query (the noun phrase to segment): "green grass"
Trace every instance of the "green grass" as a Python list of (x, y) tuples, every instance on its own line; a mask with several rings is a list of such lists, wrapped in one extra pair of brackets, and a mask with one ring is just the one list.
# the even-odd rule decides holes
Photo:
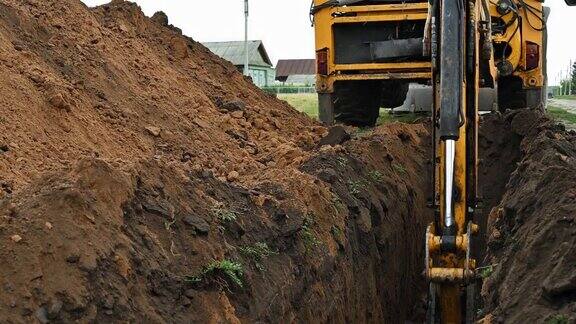
[(297, 110), (305, 113), (309, 116), (314, 118), (318, 118), (318, 99), (317, 94), (313, 93), (307, 93), (303, 94), (278, 94), (278, 99), (286, 101)]
[(558, 95), (560, 96), (555, 96), (554, 99), (563, 99), (572, 100), (576, 100), (576, 95)]
[(262, 271), (265, 269), (262, 265), (263, 260), (272, 255), (279, 254), (268, 247), (266, 242), (259, 242), (251, 246), (245, 246), (239, 248), (240, 253), (249, 258), (253, 260), (255, 265), (258, 270)]
[(567, 111), (567, 110), (557, 107), (549, 105), (547, 109), (549, 115), (556, 120), (562, 121), (566, 122), (570, 124), (576, 125), (576, 114)]
[(236, 211), (226, 208), (221, 205), (218, 205), (212, 209), (214, 216), (218, 219), (223, 222), (231, 222), (236, 220), (240, 213)]
[(390, 111), (386, 109), (380, 109), (380, 115), (377, 122), (378, 125), (396, 122), (409, 123), (413, 123), (417, 120), (426, 115), (410, 113), (406, 113), (390, 114)]
[(358, 181), (349, 180), (347, 184), (348, 184), (348, 189), (350, 193), (354, 196), (356, 196), (360, 195), (362, 191), (365, 187), (365, 185), (362, 181), (358, 180)]
[(407, 174), (407, 170), (406, 169), (403, 165), (396, 163), (392, 163), (392, 166), (394, 170), (397, 174)]
[(480, 276), (484, 279), (486, 279), (491, 276), (494, 270), (494, 269), (493, 265), (489, 265), (489, 266), (478, 268)]
[(568, 324), (569, 322), (569, 320), (567, 316), (566, 315), (562, 315), (558, 314), (560, 315), (555, 315), (548, 318), (545, 322), (545, 324)]
[(374, 182), (378, 183), (383, 181), (384, 180), (384, 176), (383, 175), (380, 171), (376, 170), (373, 170), (368, 173), (369, 176), (373, 181)]
[(315, 223), (314, 219), (310, 215), (304, 219), (304, 222), (300, 232), (301, 240), (302, 238), (306, 251), (306, 255), (313, 251), (315, 247), (319, 246), (321, 243), (312, 229)]
[(192, 276), (187, 276), (186, 280), (191, 283), (200, 283), (210, 278), (216, 277), (220, 277), (225, 280), (234, 284), (241, 288), (243, 287), (243, 269), (241, 264), (226, 259), (221, 261), (214, 261), (209, 264), (203, 268), (200, 274)]
[[(306, 113), (309, 117), (318, 118), (318, 101), (317, 94), (313, 93), (306, 93), (304, 94), (278, 94), (278, 99), (285, 101), (299, 111)], [(423, 115), (410, 113), (394, 114), (390, 114), (388, 109), (380, 109), (380, 116), (377, 123), (378, 125), (395, 122), (413, 123)]]

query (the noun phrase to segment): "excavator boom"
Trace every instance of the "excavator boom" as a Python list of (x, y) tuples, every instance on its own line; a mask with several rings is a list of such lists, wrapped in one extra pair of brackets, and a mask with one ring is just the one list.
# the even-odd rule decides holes
[(435, 0), (430, 7), (429, 16), (430, 49), (433, 68), (433, 92), (435, 96), (433, 114), (434, 125), (435, 183), (434, 205), (436, 217), (435, 222), (429, 226), (426, 236), (426, 274), (430, 284), (430, 300), (428, 316), (428, 323), (452, 323), (471, 322), (475, 311), (473, 305), (474, 295), (466, 292), (473, 289), (475, 274), (475, 261), (471, 256), (472, 233), (478, 228), (473, 222), (477, 202), (476, 198), (478, 105), (477, 95), (479, 91), (478, 68), (480, 64), (478, 51), (479, 39), (476, 34), (481, 7), (479, 1), (455, 0)]

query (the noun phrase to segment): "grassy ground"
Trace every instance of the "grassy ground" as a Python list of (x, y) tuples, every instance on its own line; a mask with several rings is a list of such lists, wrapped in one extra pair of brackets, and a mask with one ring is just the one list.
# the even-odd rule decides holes
[[(278, 98), (287, 102), (296, 109), (305, 113), (311, 117), (316, 118), (318, 117), (318, 102), (316, 94), (279, 94)], [(397, 122), (412, 123), (424, 115), (410, 114), (397, 114), (393, 115), (389, 113), (389, 110), (382, 109), (378, 120), (378, 124)], [(573, 129), (576, 128), (576, 114), (569, 112), (562, 108), (548, 105), (548, 114), (556, 120), (564, 122), (568, 127)], [(576, 100), (576, 96), (571, 96), (556, 97), (562, 99), (572, 99)]]
[(560, 96), (556, 96), (553, 98), (558, 99), (563, 99), (572, 100), (576, 100), (576, 95), (564, 95)]
[[(279, 94), (278, 98), (286, 101), (297, 110), (306, 113), (309, 117), (318, 118), (318, 100), (316, 94)], [(393, 115), (389, 113), (389, 110), (382, 109), (377, 123), (382, 124), (394, 122), (398, 121), (399, 122), (411, 123), (421, 117), (421, 115), (411, 114), (397, 114)]]
[(278, 97), (280, 100), (284, 100), (288, 102), (292, 106), (296, 109), (305, 113), (309, 116), (314, 118), (318, 118), (318, 103), (317, 94), (313, 93), (311, 94), (305, 93), (307, 94), (279, 94)]
[(380, 109), (380, 116), (377, 122), (378, 125), (383, 124), (395, 122), (412, 123), (423, 117), (428, 116), (425, 114), (403, 113), (397, 114), (390, 114), (390, 110), (386, 109)]
[(576, 114), (569, 112), (566, 110), (559, 107), (557, 107), (549, 105), (547, 108), (548, 114), (556, 120), (564, 122), (570, 125), (567, 126), (576, 126)]

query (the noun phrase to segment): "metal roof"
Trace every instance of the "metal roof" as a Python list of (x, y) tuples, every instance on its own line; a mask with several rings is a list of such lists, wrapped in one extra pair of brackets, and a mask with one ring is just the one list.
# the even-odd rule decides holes
[(315, 59), (287, 59), (285, 60), (279, 60), (276, 67), (276, 76), (277, 80), (284, 79), (291, 75), (316, 75), (316, 66)]
[[(202, 44), (215, 54), (237, 66), (244, 65), (245, 56), (244, 53), (244, 41), (229, 41), (227, 42), (207, 42)], [(262, 41), (258, 40), (248, 41), (249, 64), (255, 66), (272, 67), (272, 63), (263, 45)]]

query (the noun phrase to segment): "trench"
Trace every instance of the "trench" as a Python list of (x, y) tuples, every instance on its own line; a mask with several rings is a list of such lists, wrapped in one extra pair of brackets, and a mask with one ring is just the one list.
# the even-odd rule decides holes
[[(422, 275), (425, 227), (432, 221), (432, 211), (426, 207), (430, 192), (430, 136), (425, 124), (388, 124), (372, 130), (352, 130), (351, 138), (318, 146), (327, 129), (259, 90), (231, 65), (213, 55), (201, 45), (185, 37), (158, 14), (154, 20), (147, 19), (136, 5), (121, 1), (90, 10), (76, 0), (36, 1), (34, 5), (12, 0), (1, 6), (4, 46), (11, 55), (1, 79), (6, 95), (1, 158), (0, 225), (0, 280), (0, 322), (27, 323), (34, 322), (275, 323), (280, 321), (311, 323), (374, 323), (421, 322), (425, 313), (426, 283)], [(494, 274), (486, 279), (485, 311), (496, 314), (500, 322), (520, 322), (524, 313), (535, 323), (552, 316), (574, 313), (574, 254), (576, 198), (575, 135), (542, 123), (523, 113), (484, 115), (480, 136), (480, 183), (485, 205), (477, 220), (482, 229), (475, 254), (482, 265), (495, 265)], [(59, 95), (74, 105), (70, 111), (52, 103)], [(83, 46), (75, 46), (77, 39), (88, 40)], [(54, 43), (47, 43), (46, 32), (53, 36)], [(144, 70), (145, 62), (156, 62)]]
[[(369, 299), (377, 298), (379, 302), (373, 305), (373, 310), (364, 309), (371, 316), (361, 317), (333, 317), (329, 321), (342, 319), (346, 322), (381, 322), (410, 321), (419, 322), (425, 319), (425, 300), (427, 296), (427, 285), (422, 277), (423, 239), (425, 228), (433, 218), (431, 211), (426, 205), (431, 186), (429, 179), (431, 170), (428, 161), (431, 151), (430, 138), (428, 130), (418, 132), (418, 127), (429, 127), (425, 125), (406, 125), (397, 130), (393, 124), (388, 131), (401, 138), (394, 149), (378, 140), (378, 135), (354, 140), (346, 146), (350, 152), (346, 166), (339, 165), (340, 156), (321, 154), (307, 163), (303, 169), (330, 184), (333, 190), (343, 201), (351, 213), (347, 222), (347, 237), (353, 261), (350, 265), (354, 274), (354, 285), (362, 289), (376, 289), (374, 296), (365, 296)], [(522, 137), (511, 129), (509, 119), (499, 113), (482, 116), (479, 143), (479, 184), (482, 206), (477, 215), (476, 222), (482, 228), (476, 239), (474, 254), (480, 266), (485, 266), (489, 216), (492, 209), (500, 204), (510, 177), (521, 158), (521, 146)], [(383, 181), (368, 189), (365, 195), (351, 198), (347, 193), (350, 189), (337, 179), (352, 181), (370, 178), (370, 170), (378, 170), (387, 175)], [(406, 167), (400, 177), (394, 177), (399, 168), (397, 162)], [(362, 310), (349, 310), (348, 314), (362, 314)], [(417, 132), (405, 130), (416, 126)], [(366, 229), (366, 222), (370, 223), (370, 228)], [(477, 308), (483, 308), (480, 301)], [(417, 140), (411, 136), (420, 136)], [(329, 177), (337, 174), (337, 178)], [(367, 255), (371, 260), (365, 260)]]
[[(369, 308), (346, 309), (346, 316), (339, 314), (330, 318), (329, 322), (381, 322), (410, 321), (419, 322), (425, 319), (425, 302), (427, 295), (427, 285), (422, 275), (423, 267), (423, 235), (425, 228), (433, 219), (432, 211), (426, 206), (431, 186), (430, 175), (431, 138), (426, 124), (401, 126), (393, 125), (384, 126), (385, 130), (376, 130), (374, 134), (353, 140), (345, 145), (349, 153), (346, 157), (332, 153), (321, 153), (305, 164), (303, 170), (316, 176), (329, 185), (347, 207), (349, 214), (345, 220), (347, 245), (342, 247), (349, 259), (342, 262), (352, 269), (354, 285), (358, 289), (375, 292), (365, 297), (369, 300), (379, 300)], [(474, 254), (480, 266), (485, 265), (488, 219), (491, 210), (499, 204), (506, 191), (506, 185), (521, 156), (520, 146), (522, 137), (511, 130), (510, 121), (500, 114), (491, 114), (482, 117), (479, 144), (480, 158), (479, 165), (480, 191), (482, 199), (482, 209), (478, 211), (476, 222), (482, 228), (476, 240)], [(350, 182), (360, 182), (370, 178), (375, 169), (383, 175), (382, 180), (366, 188), (366, 192), (350, 195)], [(396, 137), (399, 141), (384, 140), (381, 136)], [(344, 295), (348, 301), (356, 299), (357, 295)], [(351, 305), (358, 305), (357, 299)]]

